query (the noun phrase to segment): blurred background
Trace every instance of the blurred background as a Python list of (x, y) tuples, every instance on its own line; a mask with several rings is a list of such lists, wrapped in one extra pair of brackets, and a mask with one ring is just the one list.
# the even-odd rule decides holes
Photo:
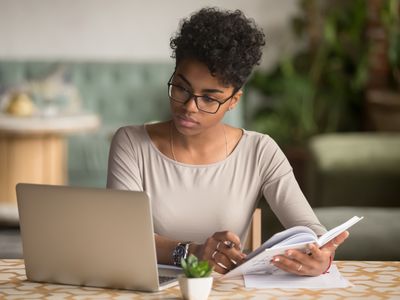
[[(190, 1), (72, 0), (0, 0), (0, 258), (22, 257), (15, 196), (15, 183), (27, 182), (98, 187), (105, 187), (108, 152), (112, 135), (119, 126), (169, 119), (166, 84), (174, 68), (169, 42), (181, 19), (204, 6), (215, 6), (228, 9), (240, 9), (263, 29), (267, 40), (262, 61), (245, 87), (243, 100), (238, 108), (227, 115), (225, 121), (232, 125), (269, 134), (276, 140), (288, 157), (300, 186), (323, 224), (330, 229), (354, 215), (362, 215), (366, 218), (351, 230), (351, 238), (337, 253), (337, 259), (381, 260), (400, 260), (400, 209), (400, 8), (398, 0), (314, 0)], [(263, 210), (262, 229), (263, 241), (282, 227), (262, 200), (259, 205)]]

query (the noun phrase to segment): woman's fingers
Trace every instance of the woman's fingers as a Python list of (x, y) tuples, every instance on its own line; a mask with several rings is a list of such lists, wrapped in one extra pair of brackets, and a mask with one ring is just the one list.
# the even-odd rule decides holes
[(204, 246), (205, 248), (204, 253), (207, 258), (214, 267), (214, 270), (220, 273), (225, 273), (242, 263), (245, 256), (240, 250), (240, 246), (241, 246), (239, 237), (233, 233), (228, 231), (222, 232), (216, 232), (212, 237), (208, 238)]
[(309, 267), (305, 264), (296, 260), (288, 258), (284, 256), (276, 256), (272, 261), (273, 265), (287, 272), (300, 275), (308, 275), (309, 271), (308, 269)]
[(215, 250), (222, 253), (227, 256), (230, 260), (232, 260), (235, 265), (241, 263), (245, 256), (246, 255), (241, 252), (240, 247), (241, 245), (239, 237), (233, 233), (228, 231), (223, 231), (225, 232), (216, 232), (213, 236), (216, 242)]
[(240, 250), (241, 246), (240, 238), (235, 234), (233, 232), (227, 231), (221, 231), (223, 232), (218, 232), (214, 233), (213, 238), (219, 241), (223, 241), (226, 246)]
[(313, 262), (313, 258), (309, 255), (297, 250), (287, 250), (285, 254), (288, 259), (289, 257), (289, 259), (301, 262), (304, 264), (311, 265)]
[(310, 251), (310, 255), (308, 256), (313, 258), (313, 259), (321, 262), (325, 260), (328, 255), (328, 258), (331, 254), (331, 252), (330, 251), (326, 251), (326, 249), (318, 248), (318, 246), (314, 244), (310, 244), (309, 243), (308, 248)]
[[(295, 249), (290, 250), (286, 251), (284, 257), (283, 255), (275, 257), (272, 261), (273, 264), (279, 267), (284, 267), (284, 270), (292, 273), (299, 274), (306, 274), (307, 271), (317, 268), (319, 264), (313, 257), (307, 254)], [(278, 257), (278, 260), (274, 259)], [(277, 262), (280, 264), (275, 264)]]
[(334, 253), (339, 246), (348, 238), (349, 234), (349, 232), (347, 231), (345, 231), (339, 235), (329, 242), (322, 247), (321, 249), (326, 249), (330, 250), (330, 252)]
[(326, 269), (329, 266), (331, 253), (328, 249), (319, 249), (317, 245), (311, 243), (308, 248), (311, 251), (307, 254), (301, 251), (293, 249), (285, 252), (285, 255), (275, 256), (271, 261), (272, 264), (285, 271), (296, 274), (306, 275), (313, 276), (322, 274)]
[(217, 251), (223, 254), (230, 259), (235, 266), (241, 263), (245, 257), (245, 254), (235, 248), (232, 248), (224, 244), (223, 242), (219, 241), (217, 244), (216, 251)]
[(216, 251), (212, 254), (212, 262), (211, 262), (214, 266), (214, 270), (218, 272), (219, 273), (225, 274), (236, 266), (226, 255), (220, 252)]
[(349, 235), (348, 231), (345, 231), (319, 249), (316, 244), (311, 244), (308, 246), (309, 252), (308, 254), (302, 252), (294, 249), (286, 251), (285, 255), (275, 256), (271, 261), (275, 266), (287, 272), (294, 273), (293, 274), (314, 276), (322, 274), (329, 266), (331, 260), (336, 250), (345, 240)]

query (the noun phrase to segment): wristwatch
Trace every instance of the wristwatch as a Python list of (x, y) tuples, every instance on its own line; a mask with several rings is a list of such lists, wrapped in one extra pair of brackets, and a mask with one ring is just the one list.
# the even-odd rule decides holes
[(176, 247), (174, 249), (172, 253), (172, 259), (175, 266), (181, 266), (181, 258), (186, 259), (188, 255), (189, 245), (190, 247), (191, 242), (181, 242), (183, 243), (178, 243)]

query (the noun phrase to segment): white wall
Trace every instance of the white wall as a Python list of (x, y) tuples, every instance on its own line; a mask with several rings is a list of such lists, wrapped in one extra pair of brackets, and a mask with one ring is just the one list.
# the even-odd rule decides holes
[(180, 19), (187, 16), (194, 11), (204, 6), (218, 6), (230, 9), (240, 8), (244, 11), (246, 15), (253, 17), (264, 30), (267, 37), (267, 45), (264, 56), (263, 65), (267, 66), (293, 44), (288, 28), (288, 18), (297, 11), (297, 1), (291, 0), (220, 0), (216, 1), (182, 0), (151, 1), (117, 0), (0, 0), (0, 59), (52, 59), (93, 60), (165, 61), (169, 61), (170, 57), (169, 38), (177, 30)]

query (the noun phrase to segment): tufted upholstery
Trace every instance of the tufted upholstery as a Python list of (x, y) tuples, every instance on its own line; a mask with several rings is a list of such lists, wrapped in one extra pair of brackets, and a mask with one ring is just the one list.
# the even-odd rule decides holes
[(173, 65), (167, 64), (112, 63), (43, 62), (0, 62), (0, 87), (8, 87), (29, 80), (40, 79), (52, 73), (60, 66), (66, 66), (66, 79), (77, 86), (82, 96), (85, 109), (99, 113), (107, 126), (126, 124), (133, 121), (141, 123), (153, 119), (161, 119), (166, 117), (168, 104), (165, 98), (166, 88), (166, 83), (173, 69)]
[[(65, 78), (78, 88), (82, 97), (84, 109), (98, 113), (102, 119), (102, 128), (95, 133), (76, 135), (69, 137), (69, 163), (68, 167), (70, 184), (75, 185), (104, 187), (106, 182), (107, 157), (111, 135), (118, 127), (129, 124), (140, 124), (151, 121), (168, 119), (169, 113), (169, 102), (167, 98), (167, 82), (173, 70), (173, 64), (163, 63), (87, 62), (28, 61), (0, 61), (0, 93), (8, 88), (16, 85), (27, 80), (35, 80), (43, 78), (52, 73), (61, 66), (65, 67)], [(236, 126), (242, 126), (240, 108), (229, 113), (225, 121)]]

